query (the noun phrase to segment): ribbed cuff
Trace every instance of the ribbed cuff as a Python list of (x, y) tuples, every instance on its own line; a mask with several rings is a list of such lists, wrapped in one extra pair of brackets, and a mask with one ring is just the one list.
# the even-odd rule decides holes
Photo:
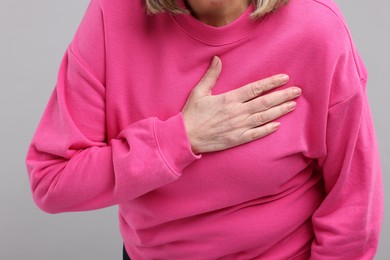
[(163, 121), (156, 119), (154, 129), (159, 151), (160, 151), (161, 155), (167, 164), (167, 165), (175, 174), (181, 175), (183, 169), (196, 160), (201, 158), (201, 155), (195, 155), (192, 151), (190, 143), (185, 128), (183, 116), (181, 112), (180, 113), (172, 117), (165, 121)]

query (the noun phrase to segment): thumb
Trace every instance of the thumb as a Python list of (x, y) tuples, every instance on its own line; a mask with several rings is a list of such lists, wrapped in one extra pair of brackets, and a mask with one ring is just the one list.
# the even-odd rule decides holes
[(222, 63), (218, 56), (214, 56), (210, 65), (207, 71), (199, 82), (196, 86), (195, 89), (201, 93), (207, 95), (211, 95), (211, 92), (215, 85), (221, 72), (222, 68)]

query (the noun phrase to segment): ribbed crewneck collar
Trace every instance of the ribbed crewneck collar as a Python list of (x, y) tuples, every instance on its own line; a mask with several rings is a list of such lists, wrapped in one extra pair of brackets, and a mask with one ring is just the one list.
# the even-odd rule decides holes
[[(174, 21), (188, 34), (192, 37), (204, 43), (211, 45), (224, 45), (236, 42), (250, 35), (253, 30), (258, 26), (262, 19), (254, 21), (250, 19), (250, 14), (254, 11), (255, 7), (254, 8), (253, 2), (237, 19), (227, 25), (219, 27), (214, 27), (206, 24), (193, 17), (192, 15), (188, 14), (171, 15)], [(186, 8), (184, 0), (178, 0), (179, 6)]]

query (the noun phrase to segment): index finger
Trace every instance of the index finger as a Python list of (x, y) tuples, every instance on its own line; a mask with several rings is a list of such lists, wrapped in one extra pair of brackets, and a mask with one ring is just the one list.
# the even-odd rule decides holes
[(243, 103), (253, 99), (261, 95), (266, 92), (283, 85), (287, 83), (289, 79), (288, 75), (284, 74), (278, 74), (273, 76), (257, 81), (250, 83), (239, 88), (225, 93), (233, 96), (233, 98)]

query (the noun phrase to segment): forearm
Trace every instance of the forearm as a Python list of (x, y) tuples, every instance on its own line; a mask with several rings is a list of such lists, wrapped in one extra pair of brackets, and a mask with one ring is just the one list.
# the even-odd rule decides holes
[[(140, 196), (157, 188), (172, 182), (179, 178), (183, 169), (190, 163), (199, 158), (191, 153), (182, 120), (182, 115), (178, 114), (166, 121), (161, 121), (155, 118), (150, 118), (134, 123), (122, 131), (116, 139), (112, 139), (109, 144), (97, 144), (90, 143), (90, 147), (78, 150), (70, 154), (69, 158), (62, 157), (47, 153), (48, 147), (37, 138), (32, 142), (27, 157), (27, 164), (34, 200), (41, 209), (47, 212), (56, 213), (67, 211), (76, 211), (91, 210), (111, 206)], [(36, 136), (40, 135), (39, 128)]]
[(324, 179), (327, 196), (312, 218), (315, 232), (315, 240), (312, 246), (312, 259), (373, 259), (378, 246), (383, 212), (383, 192), (379, 154), (371, 115), (366, 94), (358, 93), (348, 99), (331, 108), (329, 117), (328, 138), (328, 154), (323, 164)]

